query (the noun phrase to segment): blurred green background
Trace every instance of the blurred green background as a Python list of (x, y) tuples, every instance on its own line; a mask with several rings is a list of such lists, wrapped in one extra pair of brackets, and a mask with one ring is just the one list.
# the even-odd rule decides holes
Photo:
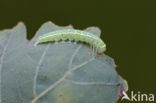
[[(80, 29), (84, 29), (89, 26), (98, 26), (102, 31), (102, 38), (107, 45), (107, 50), (106, 54), (114, 58), (118, 66), (117, 69), (118, 73), (128, 81), (129, 86), (129, 90), (128, 94), (130, 95), (130, 91), (145, 93), (152, 93), (156, 95), (156, 54), (155, 56), (156, 50), (156, 4), (155, 0), (106, 0), (46, 0), (42, 1), (36, 0), (0, 0), (0, 29), (10, 28), (16, 25), (19, 21), (23, 21), (27, 25), (28, 38), (30, 39), (35, 33), (42, 24), (47, 21), (51, 21), (58, 25), (67, 25), (72, 24), (75, 28)], [(128, 103), (130, 102), (124, 101), (124, 103)], [(121, 102), (118, 103), (123, 103), (123, 101)]]

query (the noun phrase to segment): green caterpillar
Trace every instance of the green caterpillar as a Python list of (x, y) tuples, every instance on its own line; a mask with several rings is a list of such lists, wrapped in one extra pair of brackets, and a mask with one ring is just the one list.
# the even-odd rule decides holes
[(87, 43), (95, 49), (96, 49), (96, 50), (98, 54), (102, 54), (106, 49), (106, 46), (104, 42), (98, 37), (88, 32), (79, 30), (71, 29), (64, 29), (62, 30), (58, 30), (45, 34), (44, 35), (39, 37), (36, 42), (36, 44), (46, 42), (57, 42), (62, 40), (64, 41), (68, 40), (70, 41), (74, 41), (78, 42), (78, 41)]

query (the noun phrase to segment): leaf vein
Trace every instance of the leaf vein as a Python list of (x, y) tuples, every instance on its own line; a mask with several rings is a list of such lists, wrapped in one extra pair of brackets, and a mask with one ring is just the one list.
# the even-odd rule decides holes
[(87, 64), (95, 59), (96, 58), (92, 58), (88, 60), (83, 63), (81, 63), (81, 64), (77, 66), (72, 69), (70, 69), (65, 73), (63, 77), (54, 83), (42, 92), (36, 97), (30, 102), (32, 103), (36, 103), (39, 99), (45, 95), (54, 88), (58, 85), (64, 81), (69, 74), (70, 73), (74, 71)]
[(40, 59), (36, 67), (35, 72), (33, 86), (33, 93), (36, 98), (36, 86), (38, 74), (40, 67), (43, 61), (45, 56), (50, 44), (49, 43), (43, 52), (43, 54), (42, 54)]

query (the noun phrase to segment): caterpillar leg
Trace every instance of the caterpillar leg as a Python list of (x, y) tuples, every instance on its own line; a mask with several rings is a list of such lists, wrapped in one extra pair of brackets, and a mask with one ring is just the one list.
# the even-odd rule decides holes
[(73, 43), (69, 40), (68, 43), (69, 44)]
[(89, 46), (85, 44), (85, 46), (86, 46), (88, 50), (89, 56), (92, 56), (92, 51), (91, 46), (87, 47)]
[(92, 45), (92, 52), (94, 58), (95, 52), (94, 47)]
[(92, 57), (96, 56), (96, 52), (94, 46), (90, 46), (91, 50), (91, 54), (93, 55), (90, 56), (94, 56)]
[(57, 40), (54, 44), (58, 44)]
[(66, 42), (63, 40), (60, 42), (64, 44)]
[(74, 44), (77, 44), (77, 42), (74, 42)]
[(97, 50), (97, 46), (95, 49), (95, 57), (99, 56), (98, 55)]
[(92, 56), (96, 57), (98, 55), (97, 52), (97, 48), (93, 48), (94, 55)]

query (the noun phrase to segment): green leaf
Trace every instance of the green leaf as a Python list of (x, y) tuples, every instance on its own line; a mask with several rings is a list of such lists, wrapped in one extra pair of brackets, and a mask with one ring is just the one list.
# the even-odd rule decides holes
[[(50, 22), (46, 22), (48, 23), (43, 24), (32, 39), (29, 42), (26, 38), (26, 29), (24, 24), (20, 23), (15, 27), (13, 29), (0, 31), (0, 103), (113, 103), (118, 100), (119, 96), (121, 95), (122, 87), (123, 87), (127, 90), (127, 86), (125, 81), (119, 76), (115, 69), (115, 64), (113, 59), (108, 56), (104, 54), (96, 57), (91, 56), (91, 50), (88, 46), (81, 43), (76, 44), (72, 43), (63, 43), (61, 42), (57, 44), (53, 43), (49, 43), (41, 44), (34, 46), (35, 42), (39, 35), (61, 29), (74, 28), (71, 26), (67, 26), (61, 27), (54, 24)], [(89, 27), (85, 31), (91, 32), (100, 37), (101, 32), (99, 28), (95, 27)]]

